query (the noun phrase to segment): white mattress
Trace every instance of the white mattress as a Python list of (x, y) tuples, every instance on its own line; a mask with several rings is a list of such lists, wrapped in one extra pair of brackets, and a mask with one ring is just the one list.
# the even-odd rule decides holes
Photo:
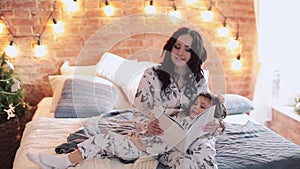
[[(38, 166), (31, 162), (26, 156), (26, 152), (36, 152), (36, 153), (48, 150), (53, 149), (62, 143), (66, 142), (67, 136), (72, 132), (76, 131), (82, 127), (83, 121), (86, 119), (69, 118), (53, 118), (54, 114), (49, 112), (51, 104), (52, 98), (50, 97), (46, 97), (38, 104), (38, 108), (31, 121), (27, 123), (23, 135), (20, 146), (16, 154), (14, 162), (13, 169), (38, 169)], [(117, 160), (97, 159), (91, 160), (86, 160), (81, 163), (74, 168), (79, 169), (86, 169), (101, 168), (106, 169), (115, 168), (130, 169), (134, 168), (134, 164), (123, 164)], [(249, 120), (253, 121), (248, 115), (244, 114), (237, 115), (232, 115), (226, 117), (225, 121), (231, 123), (245, 124)]]

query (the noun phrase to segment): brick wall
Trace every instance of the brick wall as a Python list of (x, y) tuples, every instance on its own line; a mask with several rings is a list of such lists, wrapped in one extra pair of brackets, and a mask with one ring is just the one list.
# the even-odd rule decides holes
[[(206, 9), (209, 5), (209, 1), (200, 1), (192, 5), (186, 4), (184, 0), (175, 0), (177, 8), (182, 12), (182, 20), (175, 24), (166, 15), (172, 8), (173, 1), (163, 0), (155, 0), (154, 4), (159, 14), (155, 16), (144, 16), (144, 6), (150, 1), (134, 0), (109, 0), (110, 4), (116, 8), (115, 15), (108, 17), (103, 14), (104, 1), (98, 0), (77, 0), (80, 8), (77, 12), (70, 13), (66, 11), (64, 3), (60, 0), (55, 1), (43, 0), (0, 0), (0, 12), (10, 25), (10, 29), (15, 36), (25, 36), (13, 39), (20, 52), (17, 57), (11, 60), (16, 65), (16, 71), (22, 80), (28, 102), (34, 106), (42, 97), (53, 95), (48, 79), (49, 75), (59, 74), (59, 68), (64, 60), (68, 60), (71, 64), (84, 65), (97, 63), (103, 53), (109, 51), (130, 58), (137, 58), (141, 60), (158, 60), (163, 45), (172, 32), (180, 26), (186, 26), (193, 27), (199, 31), (205, 40), (209, 55), (208, 61), (204, 65), (210, 70), (212, 77), (211, 84), (216, 92), (240, 94), (252, 99), (258, 64), (256, 56), (253, 52), (256, 40), (256, 30), (253, 0), (215, 0), (215, 6), (228, 18), (227, 23), (235, 32), (236, 23), (239, 22), (239, 38), (241, 42), (241, 59), (243, 66), (240, 71), (231, 70), (231, 64), (239, 52), (229, 52), (225, 38), (218, 37), (216, 29), (222, 25), (223, 19), (221, 15), (217, 13), (214, 21), (209, 23), (201, 21), (200, 12)], [(51, 27), (52, 19), (47, 20), (53, 6), (52, 2), (56, 2), (55, 9), (53, 16), (59, 21), (63, 21), (65, 26), (65, 33), (56, 36)], [(35, 58), (33, 50), (37, 40), (36, 36), (26, 36), (39, 34), (43, 32), (41, 37), (42, 43), (49, 50), (44, 58)], [(3, 51), (11, 39), (6, 29), (0, 35), (0, 50)]]

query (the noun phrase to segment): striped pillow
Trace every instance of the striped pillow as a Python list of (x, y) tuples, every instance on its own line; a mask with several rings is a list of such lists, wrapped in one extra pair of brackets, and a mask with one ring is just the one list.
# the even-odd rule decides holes
[(54, 117), (59, 118), (85, 118), (99, 115), (111, 111), (114, 107), (117, 93), (116, 89), (113, 86), (102, 83), (97, 83), (97, 82), (80, 79), (66, 79), (64, 83), (63, 89), (56, 108)]

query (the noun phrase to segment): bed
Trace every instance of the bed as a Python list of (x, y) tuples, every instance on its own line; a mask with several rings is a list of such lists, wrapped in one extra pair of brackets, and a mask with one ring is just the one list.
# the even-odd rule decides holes
[[(134, 60), (128, 60), (110, 53), (105, 53), (97, 65), (71, 67), (67, 61), (61, 67), (61, 75), (49, 76), (50, 83), (53, 90), (53, 96), (43, 98), (39, 104), (31, 122), (27, 123), (23, 134), (20, 146), (16, 154), (13, 167), (15, 169), (37, 169), (38, 167), (27, 158), (26, 152), (41, 152), (47, 150), (52, 149), (65, 142), (68, 135), (82, 128), (85, 120), (91, 117), (108, 112), (114, 109), (120, 110), (128, 108), (132, 100), (134, 92), (141, 77), (144, 69), (155, 64), (150, 62), (141, 62)], [(278, 135), (266, 127), (257, 123), (249, 117), (246, 113), (253, 109), (253, 103), (248, 99), (242, 96), (233, 94), (224, 94), (225, 104), (229, 113), (225, 120), (227, 126), (223, 135), (216, 138), (216, 144), (217, 154), (216, 159), (220, 169), (280, 169), (284, 168), (295, 169), (300, 169), (300, 147)], [(139, 159), (134, 163), (130, 163), (126, 164), (117, 159), (100, 159), (86, 160), (72, 168), (81, 169), (88, 169), (99, 168), (111, 169), (120, 168), (127, 169), (166, 168), (152, 158), (143, 157)], [(205, 71), (205, 78), (208, 78), (209, 71)], [(132, 71), (127, 71), (130, 66)]]

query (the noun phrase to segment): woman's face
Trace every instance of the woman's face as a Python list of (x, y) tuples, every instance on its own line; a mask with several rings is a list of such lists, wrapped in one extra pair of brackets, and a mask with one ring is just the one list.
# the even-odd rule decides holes
[(191, 105), (190, 112), (190, 117), (194, 118), (203, 112), (211, 106), (211, 100), (208, 98), (203, 96), (199, 96), (198, 98), (192, 106)]
[(186, 63), (190, 60), (191, 56), (191, 47), (193, 40), (193, 39), (189, 34), (186, 34), (179, 36), (172, 49), (171, 54), (171, 59), (174, 64), (178, 67), (182, 67), (186, 66)]

